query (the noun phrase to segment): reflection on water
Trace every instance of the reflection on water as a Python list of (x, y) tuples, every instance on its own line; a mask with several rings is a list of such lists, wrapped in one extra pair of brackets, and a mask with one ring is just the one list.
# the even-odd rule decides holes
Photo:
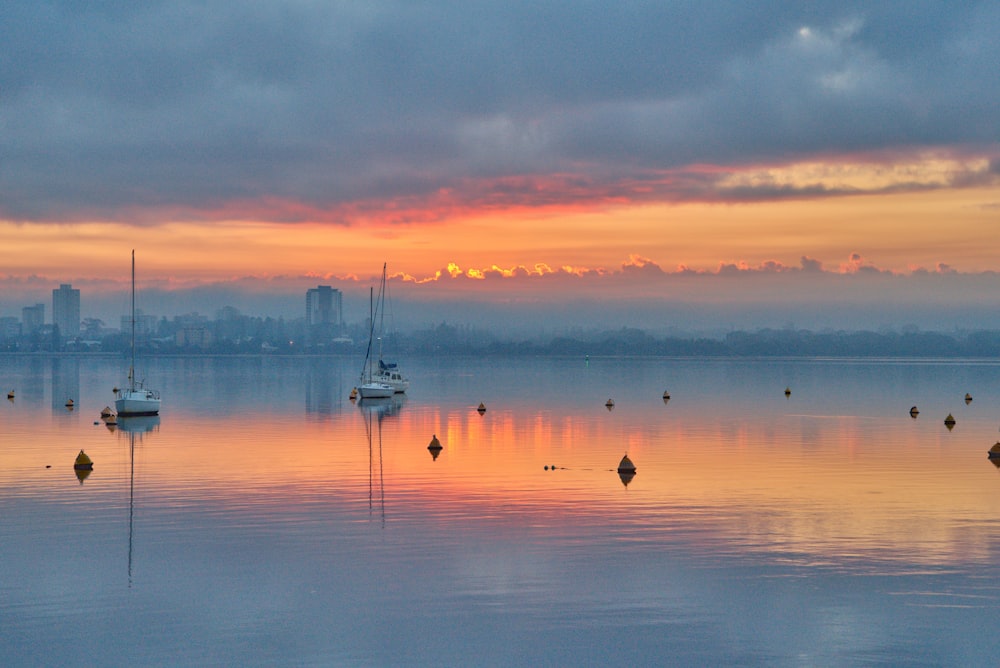
[(64, 358), (55, 357), (50, 360), (51, 366), (51, 406), (53, 411), (64, 412), (69, 408), (76, 410), (80, 397), (80, 367), (78, 358)]
[(383, 420), (397, 415), (405, 400), (405, 395), (398, 394), (388, 398), (367, 398), (353, 399), (364, 416), (369, 458), (369, 476), (368, 499), (370, 516), (378, 511), (383, 528), (386, 520), (383, 456)]
[[(1000, 543), (1000, 475), (985, 451), (997, 440), (1000, 366), (990, 363), (646, 360), (418, 360), (407, 363), (416, 381), (406, 396), (353, 402), (348, 398), (356, 360), (334, 358), (155, 358), (147, 372), (172, 400), (161, 416), (105, 422), (98, 415), (119, 372), (116, 360), (83, 357), (72, 361), (0, 356), (0, 383), (18, 388), (17, 399), (0, 405), (0, 557), (6, 568), (0, 596), (0, 653), (14, 665), (175, 664), (608, 664), (755, 665), (934, 664), (991, 665), (1000, 654), (990, 632), (1000, 599), (990, 576)], [(55, 409), (57, 387), (75, 386), (78, 406), (72, 419)], [(95, 464), (84, 481), (71, 474), (73, 457), (84, 448)], [(83, 574), (88, 586), (66, 587), (68, 573)], [(638, 473), (619, 471), (625, 453)], [(443, 445), (437, 454), (427, 449), (433, 436)]]

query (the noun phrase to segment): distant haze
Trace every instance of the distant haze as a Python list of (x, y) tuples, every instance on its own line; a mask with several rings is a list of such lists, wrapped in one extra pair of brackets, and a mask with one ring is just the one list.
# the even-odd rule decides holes
[[(492, 330), (503, 336), (530, 336), (581, 328), (586, 330), (634, 327), (661, 333), (692, 334), (767, 327), (849, 330), (913, 327), (930, 330), (1000, 329), (1000, 276), (994, 273), (920, 272), (901, 275), (870, 269), (846, 274), (814, 269), (755, 270), (739, 269), (707, 273), (667, 272), (649, 264), (608, 274), (582, 276), (563, 274), (476, 279), (461, 276), (420, 283), (397, 277), (389, 282), (388, 312), (394, 327), (405, 332), (442, 323)], [(320, 283), (301, 280), (285, 284), (244, 281), (170, 290), (148, 285), (139, 292), (138, 305), (144, 313), (168, 317), (196, 312), (213, 319), (218, 308), (233, 306), (245, 315), (292, 319), (304, 317), (306, 289)], [(81, 289), (81, 317), (97, 317), (113, 328), (128, 310), (128, 289), (107, 290), (107, 286), (74, 285)], [(343, 292), (344, 322), (361, 323), (368, 317), (370, 283), (353, 280), (324, 280)], [(3, 295), (0, 314), (20, 317), (20, 307), (39, 302), (46, 304), (47, 319), (51, 320), (51, 286), (33, 285)]]

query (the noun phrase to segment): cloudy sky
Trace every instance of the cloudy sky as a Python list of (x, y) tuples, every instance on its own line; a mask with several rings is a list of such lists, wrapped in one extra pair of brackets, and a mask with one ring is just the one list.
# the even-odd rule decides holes
[(301, 316), (305, 288), (326, 283), (345, 290), (348, 320), (365, 317), (368, 287), (387, 261), (397, 304), (415, 326), (424, 321), (609, 323), (652, 327), (767, 326), (878, 327), (911, 324), (935, 328), (1000, 327), (1000, 4), (993, 2), (545, 2), (121, 2), (7, 1), (0, 8), (0, 313), (18, 317), (23, 305), (51, 301), (51, 288), (68, 281), (83, 291), (83, 313), (116, 320), (127, 286), (130, 250), (135, 247), (146, 310), (170, 315), (234, 305), (251, 314)]

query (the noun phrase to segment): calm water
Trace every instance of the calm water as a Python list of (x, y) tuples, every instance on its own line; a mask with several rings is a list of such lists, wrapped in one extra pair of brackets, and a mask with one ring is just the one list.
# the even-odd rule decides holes
[[(405, 365), (414, 383), (405, 400), (361, 407), (348, 401), (360, 360), (333, 358), (174, 358), (149, 360), (143, 371), (165, 398), (161, 417), (114, 429), (95, 422), (125, 373), (121, 359), (0, 356), (0, 390), (17, 392), (0, 405), (0, 661), (5, 665), (871, 665), (997, 665), (999, 658), (1000, 473), (985, 454), (1000, 435), (1000, 365), (993, 362), (801, 361), (418, 359)], [(94, 458), (94, 471), (81, 482), (71, 466), (80, 448)], [(626, 451), (639, 470), (626, 487), (614, 469)], [(426, 447), (434, 434), (444, 447), (435, 460)], [(950, 432), (942, 422), (950, 412), (958, 423)]]

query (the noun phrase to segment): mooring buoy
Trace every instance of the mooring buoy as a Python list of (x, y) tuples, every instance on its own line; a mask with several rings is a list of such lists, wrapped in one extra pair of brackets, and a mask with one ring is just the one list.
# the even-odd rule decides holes
[(617, 472), (623, 485), (627, 487), (636, 474), (636, 468), (634, 464), (630, 459), (626, 453), (621, 460), (618, 466)]
[(789, 397), (791, 393), (790, 387), (786, 387), (784, 393), (786, 397)]
[(914, 418), (918, 417), (919, 411), (916, 405), (912, 406), (909, 412), (910, 416)]
[(74, 469), (79, 470), (93, 470), (93, 462), (89, 456), (81, 449), (75, 460)]
[(481, 402), (477, 408), (477, 412), (481, 414), (485, 413), (487, 409), (486, 408), (485, 404)]
[(946, 418), (945, 417), (944, 423), (946, 427), (950, 430), (954, 427), (956, 423), (955, 419), (950, 412)]

